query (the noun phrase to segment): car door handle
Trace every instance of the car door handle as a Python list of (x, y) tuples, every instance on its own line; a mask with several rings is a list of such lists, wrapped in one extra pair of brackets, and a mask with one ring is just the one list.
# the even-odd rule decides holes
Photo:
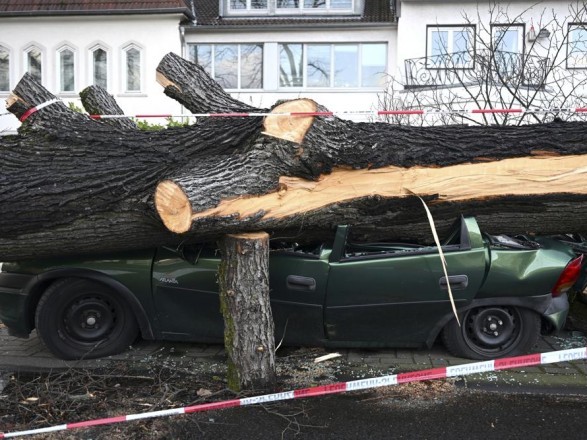
[(316, 280), (313, 278), (306, 277), (295, 275), (289, 275), (286, 280), (287, 288), (294, 290), (300, 290), (315, 291), (316, 287)]
[(450, 284), (451, 289), (456, 290), (461, 290), (465, 289), (468, 285), (468, 275), (454, 275), (448, 277), (448, 281), (447, 283), (447, 277), (441, 277), (439, 280), (439, 287), (443, 290), (448, 290), (448, 282)]

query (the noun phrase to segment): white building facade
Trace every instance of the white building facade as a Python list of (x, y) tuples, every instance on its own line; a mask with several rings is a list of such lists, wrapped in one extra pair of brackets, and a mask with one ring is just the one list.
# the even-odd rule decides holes
[[(0, 102), (5, 100), (21, 76), (27, 71), (36, 76), (56, 96), (79, 106), (78, 92), (93, 83), (106, 87), (127, 114), (178, 114), (184, 112), (180, 105), (165, 96), (155, 79), (155, 68), (165, 54), (172, 51), (202, 65), (224, 88), (236, 98), (254, 106), (269, 107), (279, 100), (309, 97), (336, 112), (439, 105), (469, 107), (486, 105), (482, 99), (498, 99), (491, 106), (523, 106), (503, 90), (525, 90), (527, 105), (579, 105), (586, 92), (583, 83), (587, 69), (587, 20), (584, 1), (518, 1), (332, 0), (219, 0), (105, 1), (86, 1), (82, 10), (77, 2), (38, 1), (34, 7), (15, 0), (6, 0), (0, 7)], [(479, 82), (479, 72), (491, 72), (491, 93), (476, 100), (461, 90)], [(0, 116), (0, 131), (19, 126), (14, 116)]]
[[(448, 108), (572, 108), (585, 107), (587, 95), (587, 12), (585, 1), (496, 1), (484, 2), (451, 0), (445, 1), (401, 0), (398, 12), (398, 62), (395, 74), (407, 92), (401, 104), (414, 105), (428, 105), (439, 109)], [(541, 117), (531, 118), (526, 121), (550, 120)], [(565, 115), (550, 113), (551, 118)], [(500, 122), (496, 119), (484, 122)]]
[(254, 1), (216, 0), (196, 1), (196, 22), (185, 25), (186, 57), (203, 65), (212, 76), (238, 99), (259, 107), (269, 107), (278, 100), (309, 97), (333, 110), (372, 109), (387, 82), (387, 74), (396, 65), (397, 24), (394, 14), (394, 2), (377, 0), (337, 0), (303, 1), (259, 0)]
[[(120, 2), (118, 10), (101, 10), (108, 2), (96, 2), (91, 10), (56, 9), (59, 2), (48, 2), (47, 10), (25, 10), (17, 1), (4, 3), (14, 3), (13, 11), (3, 11), (0, 4), (0, 103), (4, 102), (25, 71), (31, 73), (50, 91), (59, 98), (81, 107), (78, 93), (86, 87), (95, 84), (103, 86), (128, 114), (147, 113), (179, 113), (180, 105), (163, 95), (162, 88), (155, 80), (155, 69), (162, 57), (169, 52), (181, 53), (182, 45), (179, 26), (181, 21), (194, 18), (189, 9), (182, 1), (162, 2), (156, 10), (145, 9), (139, 2), (134, 2), (136, 9), (128, 9), (126, 2)], [(13, 115), (2, 115), (0, 119), (0, 130), (12, 131), (20, 124)], [(80, 2), (72, 2), (74, 9)], [(5, 113), (2, 105), (0, 113)]]

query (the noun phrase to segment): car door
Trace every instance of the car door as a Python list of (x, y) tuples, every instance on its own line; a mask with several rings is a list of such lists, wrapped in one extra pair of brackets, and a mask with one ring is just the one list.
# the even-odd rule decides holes
[(154, 261), (152, 281), (154, 302), (157, 313), (157, 322), (161, 337), (173, 340), (195, 340), (203, 342), (223, 342), (224, 323), (220, 311), (217, 278), (217, 273), (219, 257), (211, 248), (199, 246), (183, 247), (183, 254), (167, 248), (159, 248)]
[(316, 345), (325, 340), (324, 321), (324, 306), (329, 266), (328, 258), (330, 253), (329, 249), (320, 248), (310, 248), (300, 251), (275, 251), (271, 253), (270, 262), (270, 281), (272, 310), (275, 324), (276, 340), (291, 345)]
[[(445, 277), (436, 247), (407, 246), (378, 243), (367, 246), (365, 251), (356, 251), (347, 243), (340, 257), (332, 258), (327, 289), (325, 323), (329, 340), (356, 344), (406, 346), (423, 344), (438, 321), (452, 312)], [(456, 226), (447, 245), (443, 246), (452, 291), (457, 307), (473, 298), (481, 285), (485, 276), (486, 252), (475, 219), (463, 219)]]
[[(153, 294), (158, 316), (158, 326), (164, 338), (219, 342), (223, 340), (224, 323), (220, 310), (217, 277), (217, 273), (220, 256), (214, 249), (205, 247), (185, 247), (182, 255), (175, 251), (163, 248), (158, 250), (153, 269)], [(298, 345), (315, 344), (324, 340), (323, 318), (328, 268), (329, 249), (311, 248), (287, 248), (270, 251), (270, 297), (275, 327), (276, 340)]]

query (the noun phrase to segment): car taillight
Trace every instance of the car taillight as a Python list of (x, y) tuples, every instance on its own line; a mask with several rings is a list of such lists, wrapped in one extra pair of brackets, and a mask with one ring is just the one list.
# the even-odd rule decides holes
[(551, 292), (553, 297), (557, 297), (565, 293), (572, 287), (579, 277), (581, 272), (583, 259), (583, 255), (580, 256), (570, 261), (565, 268), (559, 277), (558, 281), (556, 283)]

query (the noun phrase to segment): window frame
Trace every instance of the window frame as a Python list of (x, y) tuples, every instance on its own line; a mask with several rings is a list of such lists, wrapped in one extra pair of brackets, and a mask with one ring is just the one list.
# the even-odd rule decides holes
[(565, 65), (568, 70), (587, 70), (587, 40), (585, 44), (586, 48), (585, 55), (585, 60), (583, 64), (578, 65), (575, 62), (572, 66), (569, 62), (571, 54), (571, 50), (570, 46), (572, 42), (571, 37), (572, 27), (582, 27), (587, 34), (587, 22), (572, 22), (568, 23), (567, 32), (567, 43)]
[(275, 14), (290, 14), (294, 13), (307, 14), (324, 14), (326, 13), (330, 15), (347, 14), (356, 12), (357, 0), (351, 0), (351, 5), (347, 8), (332, 8), (331, 5), (332, 0), (323, 0), (327, 3), (324, 8), (310, 8), (304, 6), (306, 0), (299, 0), (299, 4), (297, 7), (285, 8), (286, 7), (281, 8), (277, 6), (277, 3), (275, 3)]
[[(144, 73), (145, 69), (145, 59), (146, 61), (145, 51), (143, 47), (134, 41), (132, 42), (127, 42), (121, 46), (121, 60), (120, 65), (121, 73), (120, 77), (122, 82), (120, 86), (121, 94), (129, 96), (144, 94), (145, 90), (145, 77)], [(137, 50), (139, 54), (139, 65), (138, 70), (139, 90), (128, 90), (128, 81), (129, 80), (127, 63), (128, 59), (128, 52), (131, 50)]]
[(12, 89), (13, 79), (13, 75), (14, 57), (12, 49), (7, 45), (3, 43), (0, 43), (0, 49), (4, 49), (7, 53), (8, 57), (8, 69), (7, 73), (8, 87), (6, 90), (0, 89), (0, 95), (5, 94), (9, 94)]
[(526, 51), (526, 41), (525, 39), (526, 33), (525, 29), (526, 27), (525, 23), (512, 22), (514, 23), (493, 23), (490, 25), (491, 35), (491, 47), (494, 52), (496, 52), (497, 48), (495, 45), (495, 33), (497, 29), (505, 29), (509, 30), (514, 28), (519, 29), (518, 38), (519, 51), (517, 53), (525, 55)]
[[(78, 60), (78, 52), (74, 46), (68, 43), (62, 43), (55, 52), (56, 56), (56, 67), (55, 65), (56, 73), (56, 89), (60, 95), (75, 95), (78, 83), (78, 76), (77, 72)], [(67, 50), (71, 51), (73, 55), (73, 90), (69, 91), (64, 91), (61, 86), (62, 84), (61, 57), (61, 53)]]
[(39, 51), (40, 55), (40, 65), (41, 69), (40, 76), (40, 80), (41, 84), (46, 84), (46, 74), (47, 76), (46, 67), (46, 52), (45, 48), (41, 45), (35, 42), (31, 42), (25, 46), (22, 52), (23, 54), (23, 71), (29, 73), (29, 53), (35, 49)]
[[(463, 71), (470, 70), (474, 70), (476, 66), (477, 40), (477, 26), (474, 24), (433, 24), (431, 25), (426, 25), (426, 49), (425, 66), (426, 70), (458, 70)], [(447, 66), (448, 65), (437, 66), (430, 63), (430, 61), (433, 55), (431, 54), (432, 48), (432, 32), (436, 30), (441, 30), (446, 28), (452, 34), (456, 30), (461, 31), (467, 29), (471, 29), (472, 47), (472, 51), (470, 55), (471, 60), (468, 64)], [(451, 48), (447, 48), (447, 55), (456, 52), (449, 52), (449, 49), (452, 49), (453, 40), (449, 35), (449, 40)]]
[[(264, 90), (265, 86), (264, 68), (265, 62), (264, 56), (265, 54), (265, 43), (261, 42), (245, 42), (241, 43), (225, 42), (215, 42), (213, 43), (204, 42), (200, 43), (188, 43), (188, 56), (191, 62), (192, 60), (190, 46), (211, 46), (211, 58), (210, 63), (211, 65), (209, 75), (216, 80), (215, 78), (216, 68), (216, 50), (217, 46), (237, 46), (237, 88), (227, 88), (223, 90), (236, 91), (260, 91)], [(261, 59), (262, 65), (260, 66), (261, 78), (260, 80), (261, 84), (259, 88), (242, 88), (242, 46), (260, 46), (261, 52)]]
[[(363, 69), (362, 58), (364, 45), (379, 45), (384, 46), (385, 52), (385, 59), (383, 63), (383, 73), (388, 72), (389, 66), (389, 47), (388, 42), (384, 41), (352, 42), (315, 42), (279, 42), (277, 50), (278, 59), (276, 64), (281, 71), (281, 50), (282, 45), (302, 45), (302, 61), (303, 67), (302, 72), (302, 82), (301, 86), (283, 86), (278, 78), (278, 90), (283, 91), (320, 90), (334, 91), (357, 90), (364, 91), (381, 90), (383, 86), (363, 86)], [(335, 86), (336, 80), (335, 46), (357, 46), (357, 71), (356, 86), (347, 87), (341, 86)], [(308, 46), (329, 46), (329, 86), (308, 86)]]
[(264, 8), (252, 8), (251, 4), (253, 0), (246, 0), (246, 7), (241, 9), (242, 8), (237, 8), (233, 9), (231, 6), (231, 0), (225, 0), (225, 7), (226, 11), (229, 15), (252, 14), (261, 13), (263, 14), (268, 12), (270, 7), (271, 0), (267, 0), (267, 6)]
[(112, 90), (112, 51), (110, 47), (105, 44), (101, 42), (96, 42), (89, 46), (87, 51), (89, 55), (87, 60), (88, 66), (88, 76), (89, 74), (88, 83), (91, 85), (100, 85), (95, 83), (95, 73), (94, 52), (98, 50), (103, 50), (106, 55), (106, 85), (105, 90), (109, 91)]
[(347, 8), (331, 8), (331, 2), (336, 0), (324, 0), (326, 4), (325, 8), (310, 8), (304, 6), (304, 0), (300, 0), (300, 4), (296, 7), (286, 8), (278, 7), (277, 0), (267, 0), (267, 7), (263, 8), (251, 8), (251, 0), (247, 0), (246, 8), (238, 9), (231, 8), (231, 0), (223, 0), (221, 10), (227, 16), (273, 16), (296, 15), (307, 15), (311, 16), (320, 15), (338, 16), (343, 15), (360, 15), (363, 10), (363, 6), (366, 0), (351, 0), (351, 5)]

